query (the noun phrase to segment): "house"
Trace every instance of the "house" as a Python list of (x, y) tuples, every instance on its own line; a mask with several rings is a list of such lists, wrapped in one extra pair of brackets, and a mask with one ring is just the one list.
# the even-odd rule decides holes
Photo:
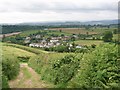
[(30, 40), (25, 40), (24, 43), (30, 43)]
[(48, 28), (43, 29), (46, 30), (48, 30)]
[(59, 46), (61, 44), (57, 42), (56, 45)]
[(41, 43), (44, 44), (48, 42), (44, 39), (45, 40), (41, 40)]
[(50, 40), (51, 43), (54, 43), (60, 41), (58, 40)]
[(30, 43), (31, 38), (30, 37), (26, 37), (24, 42), (26, 43)]
[(76, 46), (76, 48), (82, 48), (82, 46)]
[(26, 37), (25, 39), (27, 40), (31, 40), (31, 37)]
[(65, 36), (61, 39), (65, 41), (70, 39), (70, 37), (69, 36)]
[(35, 47), (35, 43), (32, 43), (28, 45), (31, 47)]
[(40, 36), (42, 35), (36, 35), (35, 38), (37, 38), (37, 39), (42, 37)]
[(74, 45), (70, 44), (68, 45), (71, 47)]

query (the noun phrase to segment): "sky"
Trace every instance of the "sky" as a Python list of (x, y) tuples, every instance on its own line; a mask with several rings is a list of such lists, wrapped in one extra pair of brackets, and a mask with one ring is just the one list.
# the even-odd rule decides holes
[(104, 20), (108, 20), (117, 19), (118, 17), (118, 1), (120, 0), (0, 0), (0, 23), (14, 23), (31, 22), (38, 22), (55, 21), (91, 21)]

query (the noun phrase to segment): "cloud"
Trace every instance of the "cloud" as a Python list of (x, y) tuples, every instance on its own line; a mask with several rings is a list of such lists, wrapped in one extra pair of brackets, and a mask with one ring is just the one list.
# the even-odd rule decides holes
[(31, 13), (29, 12), (34, 13), (32, 12), (38, 13), (42, 11), (60, 12), (84, 12), (88, 11), (86, 12), (97, 11), (107, 10), (110, 11), (117, 11), (117, 3), (115, 2), (95, 2), (98, 0), (94, 1), (90, 1), (92, 2), (88, 1), (90, 2), (86, 1), (87, 0), (83, 1), (78, 0), (76, 1), (71, 1), (65, 0), (60, 2), (60, 0), (58, 3), (58, 0), (54, 1), (56, 0), (49, 0), (52, 2), (48, 2), (48, 0), (46, 1), (47, 0), (42, 1), (44, 0), (5, 0), (5, 1), (3, 0), (2, 4), (1, 2), (0, 5), (0, 12), (27, 12)]
[(43, 21), (70, 21), (74, 20), (81, 21), (94, 20), (111, 19), (115, 19), (117, 18), (118, 10), (117, 11), (118, 5), (118, 0), (82, 0), (0, 0), (0, 23), (4, 23), (8, 22), (10, 23), (23, 22), (36, 22)]

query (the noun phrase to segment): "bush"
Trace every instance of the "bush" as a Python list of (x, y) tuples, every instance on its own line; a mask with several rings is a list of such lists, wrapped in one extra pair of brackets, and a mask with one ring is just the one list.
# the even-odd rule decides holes
[(93, 52), (85, 54), (84, 55), (83, 59), (81, 61), (81, 67), (79, 72), (76, 76), (73, 81), (72, 80), (69, 86), (74, 87), (93, 88), (120, 88), (119, 83), (120, 85), (120, 63), (118, 59), (117, 52), (117, 47), (113, 45), (105, 44), (107, 45), (102, 45), (96, 48)]
[[(68, 55), (58, 60), (55, 60), (54, 63), (51, 64), (53, 65), (48, 68), (50, 69), (46, 68), (46, 69), (42, 75), (43, 79), (46, 79), (54, 83), (55, 84), (57, 84), (66, 83), (72, 79), (77, 72), (78, 68), (80, 68), (79, 63), (80, 65), (80, 58), (79, 60), (76, 56), (72, 55)], [(45, 73), (48, 72), (47, 74)]]
[(13, 79), (18, 75), (20, 66), (19, 67), (19, 62), (16, 56), (14, 56), (10, 54), (4, 54), (2, 57), (2, 70), (4, 75), (8, 77), (7, 78), (10, 80)]
[(18, 58), (20, 62), (28, 62), (30, 57), (26, 56), (20, 56), (16, 57)]
[(61, 53), (49, 53), (47, 54), (40, 54), (39, 56), (31, 57), (28, 63), (30, 67), (32, 67), (36, 72), (41, 74), (41, 78), (42, 80), (46, 80), (58, 85), (58, 87), (65, 87), (64, 84), (69, 82), (75, 75), (77, 72), (78, 68), (80, 68), (79, 63), (80, 65), (80, 58), (82, 54), (79, 54), (75, 55), (77, 54)]
[(2, 75), (2, 89), (9, 88), (7, 77), (4, 75)]
[(111, 31), (107, 31), (104, 33), (103, 40), (105, 42), (111, 42), (112, 41), (113, 35)]

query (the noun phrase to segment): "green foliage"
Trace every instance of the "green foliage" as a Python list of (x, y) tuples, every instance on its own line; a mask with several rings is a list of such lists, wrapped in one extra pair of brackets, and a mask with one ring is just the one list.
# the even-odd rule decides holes
[(37, 26), (23, 25), (2, 25), (2, 32), (3, 34), (16, 32), (27, 31), (34, 30), (43, 29), (45, 27), (41, 26)]
[(9, 88), (7, 77), (4, 75), (2, 75), (2, 89)]
[(77, 70), (80, 68), (79, 63), (80, 65), (80, 60), (81, 54), (77, 55), (75, 54), (59, 53), (52, 53), (50, 54), (41, 54), (38, 56), (32, 57), (29, 61), (29, 66), (31, 66), (36, 72), (41, 73), (41, 78), (48, 81), (53, 82), (53, 83), (58, 85), (58, 87), (65, 87), (67, 86), (63, 86), (65, 85), (61, 83), (66, 83), (70, 81), (74, 76), (77, 72)]
[(58, 45), (60, 46), (55, 47), (55, 51), (60, 52), (68, 52), (69, 51), (67, 46), (62, 45)]
[(16, 57), (18, 58), (20, 62), (28, 62), (30, 57), (27, 57), (20, 56)]
[(115, 28), (113, 31), (114, 34), (117, 34), (118, 32), (117, 28), (116, 30)]
[(113, 35), (111, 31), (107, 31), (104, 33), (103, 40), (104, 42), (108, 42), (112, 41)]
[(85, 48), (77, 48), (75, 51), (75, 53), (88, 53), (89, 51), (89, 49)]
[(52, 70), (56, 73), (52, 73), (55, 74), (56, 77), (53, 78), (55, 78), (54, 82), (55, 84), (62, 83), (67, 83), (70, 79), (71, 81), (72, 77), (76, 74), (78, 68), (80, 68), (79, 63), (80, 65), (80, 60), (74, 56), (72, 55), (68, 55), (63, 58), (59, 60), (56, 60), (52, 65)]
[(74, 79), (71, 81), (70, 85), (71, 87), (75, 87), (92, 88), (120, 88), (119, 84), (120, 82), (120, 63), (118, 59), (117, 52), (117, 47), (113, 45), (105, 44), (107, 45), (102, 45), (96, 48), (93, 52), (84, 54), (83, 59), (81, 61), (80, 66), (81, 66), (80, 70)]
[(47, 67), (52, 65), (50, 64), (55, 60), (59, 59), (65, 56), (66, 55), (68, 54), (66, 53), (48, 53), (44, 54), (46, 53), (42, 53), (38, 55), (34, 55), (36, 56), (30, 58), (29, 63), (28, 61), (29, 66), (31, 66), (36, 72), (41, 73), (41, 70), (47, 68)]
[(16, 56), (15, 56), (11, 54), (3, 54), (2, 59), (2, 70), (4, 75), (8, 77), (7, 78), (10, 80), (13, 79), (18, 75), (20, 66), (19, 67), (19, 62)]

